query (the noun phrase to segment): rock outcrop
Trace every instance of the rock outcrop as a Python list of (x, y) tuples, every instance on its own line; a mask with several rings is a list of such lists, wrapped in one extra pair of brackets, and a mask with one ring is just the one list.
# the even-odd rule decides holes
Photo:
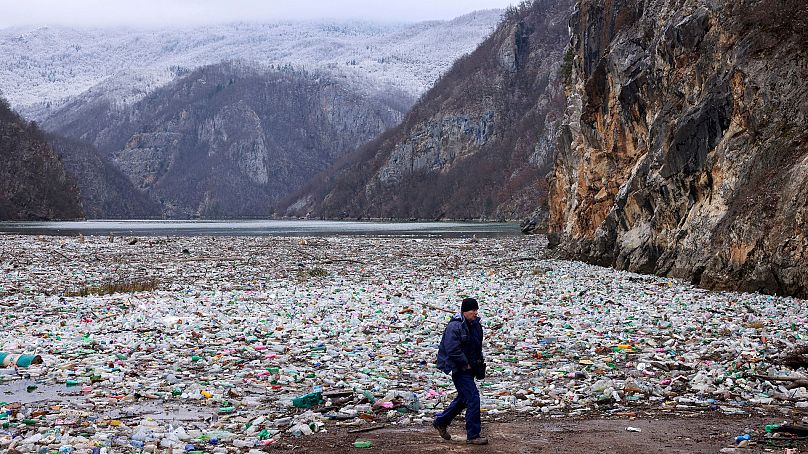
[(74, 176), (80, 193), (81, 203), (86, 219), (142, 219), (157, 218), (161, 216), (160, 205), (143, 192), (136, 189), (129, 179), (105, 156), (98, 152), (91, 144), (50, 134), (46, 139), (61, 159), (67, 172)]
[(569, 39), (568, 20), (573, 2), (569, 0), (552, 0), (523, 5), (508, 12), (494, 33), (472, 53), (463, 57), (420, 99), (398, 127), (388, 131), (324, 173), (303, 191), (279, 207), (288, 215), (334, 218), (502, 219), (521, 220), (531, 216), (539, 226), (546, 217), (546, 185), (543, 178), (550, 169), (564, 109), (562, 62), (565, 46)]
[(166, 87), (159, 89), (133, 105), (117, 106), (99, 98), (96, 102), (68, 105), (44, 124), (49, 131), (92, 143), (124, 172), (136, 187), (158, 200), (166, 217), (239, 218), (271, 215), (274, 202), (298, 190), (313, 176), (341, 157), (400, 121), (411, 101), (404, 95), (366, 89), (364, 94), (357, 94), (348, 84), (329, 77), (290, 69), (266, 70), (239, 63), (225, 63), (199, 69)]
[(674, 1), (580, 0), (571, 22), (571, 75), (568, 87), (568, 108), (561, 143), (550, 184), (550, 235), (566, 256), (621, 269), (685, 278), (708, 288), (762, 291), (808, 298), (808, 56), (808, 5), (800, 0)]
[(9, 105), (4, 99), (0, 99), (0, 220), (60, 220), (77, 219), (83, 217), (77, 188), (74, 179), (66, 172), (62, 162), (47, 142), (43, 133), (36, 124), (27, 122), (10, 109)]

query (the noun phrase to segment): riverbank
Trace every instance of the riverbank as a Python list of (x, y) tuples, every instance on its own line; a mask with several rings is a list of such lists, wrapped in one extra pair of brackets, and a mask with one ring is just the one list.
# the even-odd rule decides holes
[[(488, 446), (469, 446), (461, 436), (462, 421), (449, 428), (453, 435), (452, 441), (443, 441), (434, 429), (428, 425), (399, 427), (393, 426), (366, 433), (353, 433), (345, 429), (335, 429), (309, 437), (291, 440), (280, 448), (309, 453), (327, 452), (334, 453), (356, 452), (353, 446), (358, 441), (371, 443), (373, 452), (386, 453), (418, 452), (423, 453), (483, 453), (487, 454), (538, 453), (554, 454), (629, 453), (704, 454), (727, 453), (747, 454), (771, 452), (782, 453), (786, 447), (803, 452), (808, 445), (807, 441), (784, 438), (766, 438), (754, 429), (764, 427), (772, 419), (753, 416), (727, 416), (698, 412), (689, 414), (640, 415), (636, 417), (595, 417), (553, 418), (529, 416), (517, 417), (506, 420), (484, 420), (483, 429), (490, 442)], [(735, 437), (746, 433), (754, 435), (755, 440), (738, 449)]]

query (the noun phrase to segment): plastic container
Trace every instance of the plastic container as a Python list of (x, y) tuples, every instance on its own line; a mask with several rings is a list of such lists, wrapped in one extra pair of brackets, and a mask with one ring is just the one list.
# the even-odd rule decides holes
[(38, 365), (43, 363), (43, 359), (40, 355), (22, 354), (15, 354), (4, 352), (0, 352), (0, 362), (3, 367), (10, 367), (14, 366), (26, 368), (32, 365)]

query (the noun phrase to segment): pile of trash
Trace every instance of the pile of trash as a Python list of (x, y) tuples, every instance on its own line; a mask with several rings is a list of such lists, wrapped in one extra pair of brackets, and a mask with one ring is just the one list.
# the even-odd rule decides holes
[[(389, 425), (425, 424), (455, 396), (450, 378), (433, 366), (444, 326), (465, 295), (477, 297), (486, 338), (484, 345), (489, 374), (479, 385), (486, 419), (522, 414), (552, 417), (592, 414), (628, 414), (637, 410), (667, 412), (713, 411), (731, 415), (808, 408), (808, 392), (794, 371), (780, 364), (782, 354), (806, 342), (808, 306), (801, 300), (753, 294), (709, 292), (672, 279), (632, 274), (573, 262), (543, 259), (543, 237), (458, 238), (360, 237), (298, 238), (158, 238), (132, 242), (101, 237), (67, 238), (4, 236), (3, 245), (10, 252), (0, 257), (0, 304), (4, 308), (5, 328), (0, 336), (0, 425), (0, 447), (23, 452), (119, 452), (123, 448), (154, 452), (239, 452), (260, 449), (337, 426), (361, 432)], [(150, 291), (104, 293), (103, 289), (126, 279), (155, 279), (159, 283)]]

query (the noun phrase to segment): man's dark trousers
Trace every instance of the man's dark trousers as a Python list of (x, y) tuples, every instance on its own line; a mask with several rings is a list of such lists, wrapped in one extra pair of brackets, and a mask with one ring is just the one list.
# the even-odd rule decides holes
[(481, 430), (480, 401), (479, 392), (474, 382), (474, 376), (472, 370), (466, 370), (452, 373), (452, 380), (458, 392), (457, 396), (443, 412), (438, 414), (435, 420), (435, 424), (439, 426), (449, 426), (453, 419), (466, 409), (465, 420), (466, 424), (465, 427), (468, 439), (479, 438)]

